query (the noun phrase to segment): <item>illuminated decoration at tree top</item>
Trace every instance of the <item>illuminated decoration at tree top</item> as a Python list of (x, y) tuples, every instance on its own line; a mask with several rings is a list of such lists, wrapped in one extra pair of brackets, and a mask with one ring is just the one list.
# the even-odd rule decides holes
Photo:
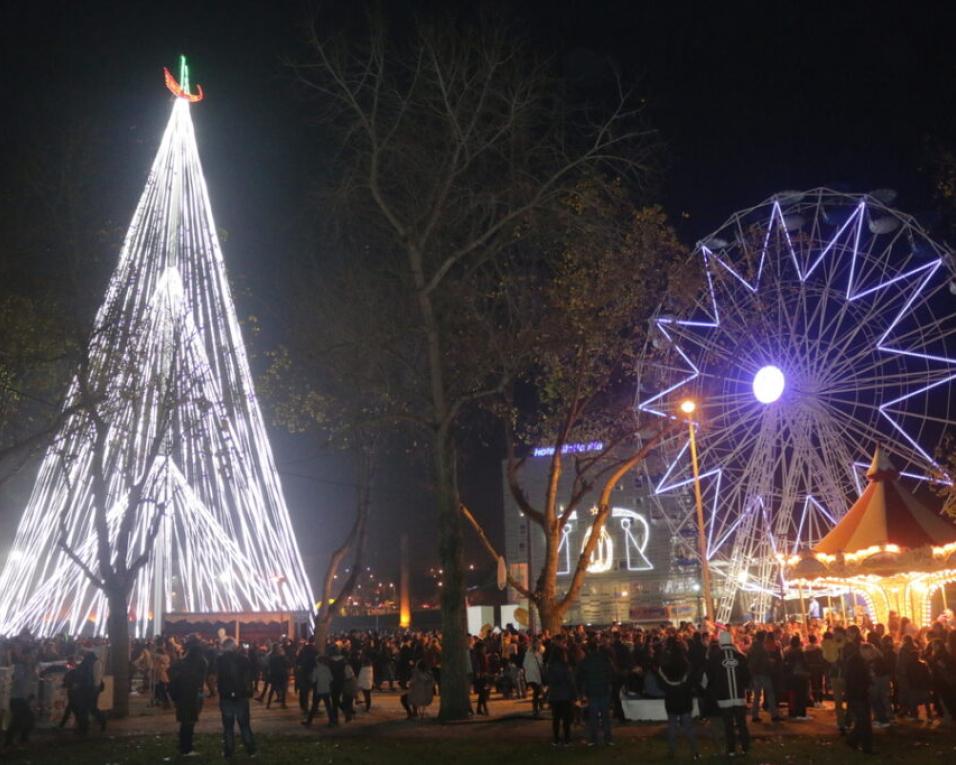
[[(694, 416), (706, 509), (707, 552), (721, 597), (717, 617), (729, 619), (739, 590), (743, 610), (766, 614), (771, 598), (782, 593), (786, 578), (778, 560), (814, 545), (862, 492), (870, 453), (881, 443), (909, 479), (949, 481), (932, 458), (944, 430), (955, 420), (949, 394), (956, 372), (956, 318), (950, 293), (954, 278), (951, 254), (927, 235), (914, 219), (889, 207), (893, 194), (888, 189), (859, 196), (817, 189), (805, 192), (784, 192), (737, 214), (695, 248), (690, 265), (700, 274), (696, 295), (668, 298), (657, 311), (639, 366), (638, 410), (654, 417), (677, 418), (682, 400), (696, 401)], [(650, 477), (656, 497), (691, 491), (693, 479), (687, 434), (665, 443), (663, 469)], [(691, 504), (675, 515), (672, 503), (660, 503), (671, 532), (692, 538), (695, 521)]]
[[(149, 562), (139, 571), (131, 595), (129, 616), (139, 636), (158, 628), (161, 613), (311, 611), (314, 600), (299, 554), (255, 392), (200, 163), (189, 107), (203, 96), (191, 94), (184, 60), (178, 82), (166, 71), (167, 85), (177, 98), (97, 318), (88, 363), (105, 380), (113, 435), (103, 454), (108, 484), (108, 525), (112, 540), (118, 538), (131, 487), (141, 478), (154, 504), (165, 508)], [(61, 526), (70, 546), (93, 572), (97, 570), (93, 502), (89, 485), (93, 446), (77, 415), (69, 415), (45, 457), (0, 580), (0, 635), (27, 629), (36, 634), (106, 632), (105, 597), (58, 546)], [(142, 452), (158, 428), (157, 397), (149, 393), (160, 386), (175, 393), (178, 401), (161, 453), (153, 460)], [(129, 558), (141, 554), (155, 508), (146, 506), (131, 516)], [(128, 347), (106, 342), (115, 325), (137, 328)], [(78, 394), (79, 372), (66, 397), (65, 412), (70, 412)]]
[(189, 69), (185, 56), (180, 56), (180, 78), (178, 82), (167, 68), (164, 67), (165, 83), (167, 88), (178, 98), (194, 103), (203, 100), (204, 94), (201, 85), (197, 85), (197, 94), (190, 94)]

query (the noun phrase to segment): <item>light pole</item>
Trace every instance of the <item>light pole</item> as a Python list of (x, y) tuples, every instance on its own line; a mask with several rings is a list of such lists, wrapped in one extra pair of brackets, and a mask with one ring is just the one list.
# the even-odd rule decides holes
[(707, 618), (713, 621), (716, 615), (714, 604), (710, 573), (707, 555), (707, 547), (701, 488), (696, 444), (695, 427), (691, 416), (696, 409), (696, 404), (693, 400), (687, 399), (680, 403), (680, 411), (687, 416), (695, 496), (697, 523), (698, 551), (703, 589), (703, 598), (707, 613)]

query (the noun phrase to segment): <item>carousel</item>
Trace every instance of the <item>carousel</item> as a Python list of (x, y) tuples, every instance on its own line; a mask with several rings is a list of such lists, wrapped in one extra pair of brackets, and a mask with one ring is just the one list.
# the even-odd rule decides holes
[(956, 579), (956, 525), (929, 509), (900, 482), (898, 473), (881, 448), (877, 449), (867, 474), (868, 486), (843, 518), (810, 551), (787, 560), (787, 589), (801, 599), (823, 593), (844, 593), (854, 602), (861, 598), (873, 623), (887, 624), (894, 618), (907, 618), (918, 626), (929, 624), (934, 618), (933, 610), (947, 610), (946, 584)]

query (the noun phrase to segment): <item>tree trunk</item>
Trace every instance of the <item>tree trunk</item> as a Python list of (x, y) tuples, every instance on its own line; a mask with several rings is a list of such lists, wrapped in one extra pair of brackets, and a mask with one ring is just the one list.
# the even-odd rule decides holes
[(546, 630), (552, 635), (560, 633), (563, 622), (564, 611), (559, 608), (553, 599), (540, 599), (535, 603), (540, 621), (540, 630)]
[(110, 649), (109, 671), (113, 678), (113, 718), (126, 718), (129, 714), (130, 678), (130, 645), (127, 594), (124, 588), (113, 588), (107, 591), (107, 598), (109, 611), (107, 624)]
[(439, 718), (443, 721), (466, 720), (470, 713), (469, 687), (467, 677), (467, 654), (463, 536), (457, 491), (447, 442), (443, 434), (436, 437), (435, 454), (436, 487), (439, 517), (439, 549), (444, 581), (441, 599), (442, 619), (442, 656)]
[(320, 655), (325, 655), (329, 636), (332, 613), (331, 609), (326, 609), (316, 621), (315, 638), (316, 649)]

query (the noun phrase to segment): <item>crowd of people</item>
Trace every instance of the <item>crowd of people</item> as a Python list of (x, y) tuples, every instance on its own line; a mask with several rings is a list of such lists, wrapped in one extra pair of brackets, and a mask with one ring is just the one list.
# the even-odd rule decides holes
[[(711, 720), (706, 727), (730, 755), (749, 750), (752, 723), (809, 720), (809, 710), (831, 700), (837, 728), (851, 746), (873, 751), (873, 727), (886, 727), (901, 719), (952, 719), (956, 712), (956, 626), (949, 617), (921, 630), (901, 621), (885, 625), (788, 624), (698, 628), (690, 624), (656, 627), (566, 628), (557, 634), (531, 634), (511, 627), (472, 637), (465, 663), (470, 674), (474, 715), (488, 715), (493, 694), (502, 699), (530, 698), (532, 716), (538, 718), (550, 709), (552, 744), (569, 746), (574, 725), (584, 725), (589, 745), (614, 744), (613, 719), (624, 720), (630, 701), (661, 704), (667, 719), (667, 740), (672, 753), (684, 737), (692, 757), (698, 756), (698, 719)], [(253, 700), (266, 708), (298, 705), (302, 725), (311, 727), (319, 715), (330, 728), (352, 720), (360, 709), (371, 711), (376, 693), (395, 691), (408, 718), (424, 717), (441, 688), (443, 656), (440, 634), (431, 632), (353, 632), (331, 636), (323, 651), (311, 640), (282, 640), (238, 644), (235, 639), (194, 636), (181, 640), (171, 637), (133, 643), (131, 659), (134, 692), (147, 695), (150, 705), (175, 709), (181, 755), (194, 754), (193, 732), (206, 700), (217, 699), (223, 726), (223, 754), (230, 757), (236, 749), (236, 727), (247, 754), (256, 755), (250, 708)], [(64, 728), (72, 716), (77, 734), (87, 735), (92, 718), (104, 729), (107, 722), (97, 703), (103, 687), (103, 644), (66, 639), (40, 640), (23, 636), (0, 642), (0, 666), (13, 668), (5, 743), (26, 742), (33, 726), (33, 691), (38, 677), (53, 677), (66, 689), (67, 705), (59, 725)]]

